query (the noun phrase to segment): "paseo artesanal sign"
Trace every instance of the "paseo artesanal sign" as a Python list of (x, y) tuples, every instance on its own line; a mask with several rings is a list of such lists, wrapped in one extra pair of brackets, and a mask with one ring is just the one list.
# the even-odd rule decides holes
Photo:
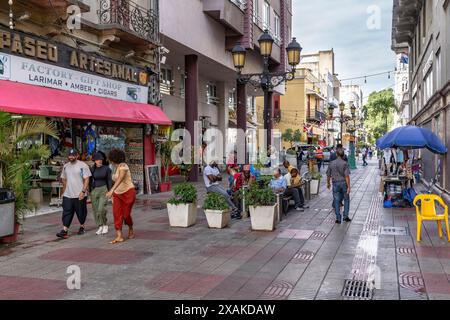
[(91, 55), (62, 44), (56, 44), (24, 33), (2, 29), (0, 29), (0, 79), (4, 79), (88, 94), (116, 99), (136, 102), (147, 103), (148, 95), (148, 74), (145, 70), (108, 59), (95, 55)]

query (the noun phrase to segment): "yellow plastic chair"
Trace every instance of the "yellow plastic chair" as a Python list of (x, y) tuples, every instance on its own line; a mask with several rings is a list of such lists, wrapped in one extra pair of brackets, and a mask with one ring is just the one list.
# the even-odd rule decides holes
[[(417, 224), (417, 241), (421, 241), (421, 228), (423, 220), (428, 220), (437, 221), (438, 226), (439, 236), (441, 239), (443, 236), (442, 225), (441, 221), (444, 220), (446, 224), (446, 231), (448, 240), (450, 243), (450, 230), (449, 223), (448, 206), (444, 202), (442, 198), (436, 195), (432, 194), (420, 194), (415, 197), (413, 203), (416, 208)], [(444, 214), (438, 215), (436, 212), (435, 200), (444, 208)], [(420, 205), (416, 204), (420, 201)]]

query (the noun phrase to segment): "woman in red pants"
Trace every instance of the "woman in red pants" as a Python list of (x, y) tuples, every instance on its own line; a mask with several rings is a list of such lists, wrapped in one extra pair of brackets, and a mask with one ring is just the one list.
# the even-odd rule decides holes
[(125, 154), (122, 150), (114, 149), (109, 152), (108, 158), (115, 168), (114, 174), (111, 176), (114, 181), (114, 184), (110, 191), (105, 195), (109, 198), (113, 197), (113, 210), (114, 222), (116, 233), (116, 238), (109, 243), (114, 244), (119, 243), (124, 241), (122, 230), (123, 221), (129, 227), (128, 239), (134, 238), (133, 223), (131, 216), (132, 208), (135, 202), (136, 196), (135, 187), (132, 181), (130, 169), (125, 162)]

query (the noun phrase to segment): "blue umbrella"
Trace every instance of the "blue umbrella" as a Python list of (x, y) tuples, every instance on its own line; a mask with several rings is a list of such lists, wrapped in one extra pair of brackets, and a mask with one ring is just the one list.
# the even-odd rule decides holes
[(447, 148), (437, 136), (431, 131), (425, 128), (414, 126), (404, 126), (395, 129), (377, 140), (377, 147), (382, 150), (389, 148), (416, 149), (426, 148), (434, 153), (441, 154), (447, 153)]

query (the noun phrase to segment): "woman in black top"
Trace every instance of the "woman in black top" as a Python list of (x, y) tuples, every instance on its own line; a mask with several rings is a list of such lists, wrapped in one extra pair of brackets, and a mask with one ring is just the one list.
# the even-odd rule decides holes
[(104, 153), (100, 151), (95, 154), (93, 158), (95, 165), (91, 169), (92, 176), (91, 185), (92, 190), (91, 193), (91, 198), (94, 216), (96, 223), (99, 228), (96, 234), (101, 235), (108, 233), (107, 218), (107, 212), (106, 208), (108, 200), (105, 194), (112, 188), (112, 181), (111, 170), (106, 160), (106, 157)]

